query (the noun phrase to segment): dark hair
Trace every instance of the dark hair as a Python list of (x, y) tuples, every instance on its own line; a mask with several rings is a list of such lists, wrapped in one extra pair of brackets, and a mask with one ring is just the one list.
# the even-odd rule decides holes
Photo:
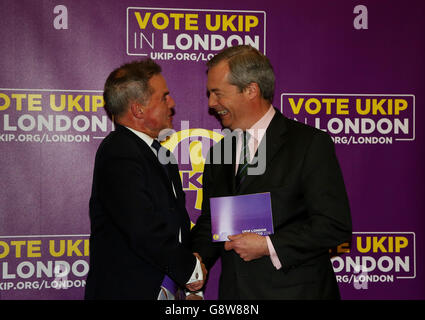
[(131, 101), (136, 101), (145, 104), (149, 99), (152, 93), (152, 89), (149, 87), (148, 82), (154, 75), (161, 73), (161, 67), (151, 59), (146, 59), (125, 64), (114, 70), (108, 77), (105, 83), (104, 90), (105, 109), (110, 116), (118, 117), (126, 111)]
[(263, 98), (271, 103), (273, 99), (274, 94), (275, 76), (270, 62), (266, 56), (251, 46), (247, 45), (237, 45), (239, 46), (230, 47), (225, 49), (216, 55), (206, 63), (209, 69), (215, 66), (222, 61), (227, 61), (230, 71), (228, 79), (229, 83), (238, 87), (241, 92), (251, 83), (257, 83), (260, 89)]

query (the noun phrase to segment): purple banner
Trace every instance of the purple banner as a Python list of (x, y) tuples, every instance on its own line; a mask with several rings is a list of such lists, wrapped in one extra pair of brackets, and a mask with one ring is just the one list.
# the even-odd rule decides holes
[[(170, 0), (124, 1), (76, 0), (53, 1), (1, 0), (0, 8), (0, 164), (0, 299), (82, 299), (88, 270), (89, 202), (95, 153), (100, 142), (114, 128), (103, 109), (103, 85), (109, 73), (123, 63), (150, 56), (160, 64), (172, 96), (176, 103), (174, 122), (175, 133), (165, 145), (176, 154), (191, 220), (194, 225), (201, 212), (202, 194), (202, 174), (208, 148), (225, 134), (216, 118), (209, 114), (206, 93), (206, 61), (225, 46), (250, 43), (268, 56), (276, 74), (274, 106), (286, 116), (328, 132), (334, 141), (349, 197), (354, 230), (351, 245), (347, 243), (331, 250), (332, 262), (343, 299), (425, 299), (424, 239), (425, 235), (425, 139), (423, 126), (425, 93), (425, 3), (421, 0), (316, 1), (312, 0), (289, 1), (219, 0), (205, 4), (192, 0), (177, 4)], [(217, 299), (220, 263), (211, 270), (205, 293), (206, 299)]]

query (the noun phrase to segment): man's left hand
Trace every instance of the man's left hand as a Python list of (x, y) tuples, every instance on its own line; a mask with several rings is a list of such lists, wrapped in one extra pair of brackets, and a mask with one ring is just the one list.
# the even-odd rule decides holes
[(226, 241), (224, 246), (226, 251), (233, 250), (245, 261), (249, 261), (260, 258), (266, 255), (269, 255), (269, 252), (266, 238), (262, 236), (255, 233), (244, 233), (235, 235), (231, 236), (227, 236), (230, 241)]

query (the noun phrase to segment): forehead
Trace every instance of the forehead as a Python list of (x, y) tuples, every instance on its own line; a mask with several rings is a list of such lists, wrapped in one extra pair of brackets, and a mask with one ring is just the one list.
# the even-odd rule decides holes
[(165, 78), (160, 74), (156, 74), (150, 78), (148, 82), (149, 86), (153, 91), (153, 93), (158, 93), (160, 94), (164, 92), (164, 91), (168, 91), (168, 89)]
[(207, 84), (209, 89), (215, 89), (215, 87), (220, 85), (227, 84), (228, 84), (227, 76), (228, 76), (230, 70), (227, 61), (222, 61), (216, 65), (212, 67), (208, 70)]

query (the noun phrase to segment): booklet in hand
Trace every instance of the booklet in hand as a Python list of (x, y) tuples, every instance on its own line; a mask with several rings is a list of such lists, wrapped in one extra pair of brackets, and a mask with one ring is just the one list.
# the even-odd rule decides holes
[(250, 232), (265, 236), (273, 233), (273, 224), (271, 203), (270, 192), (265, 193), (260, 193), (234, 196), (218, 197), (210, 198), (211, 223), (212, 227), (212, 238), (214, 242), (228, 241), (227, 235), (234, 235), (247, 232)]

